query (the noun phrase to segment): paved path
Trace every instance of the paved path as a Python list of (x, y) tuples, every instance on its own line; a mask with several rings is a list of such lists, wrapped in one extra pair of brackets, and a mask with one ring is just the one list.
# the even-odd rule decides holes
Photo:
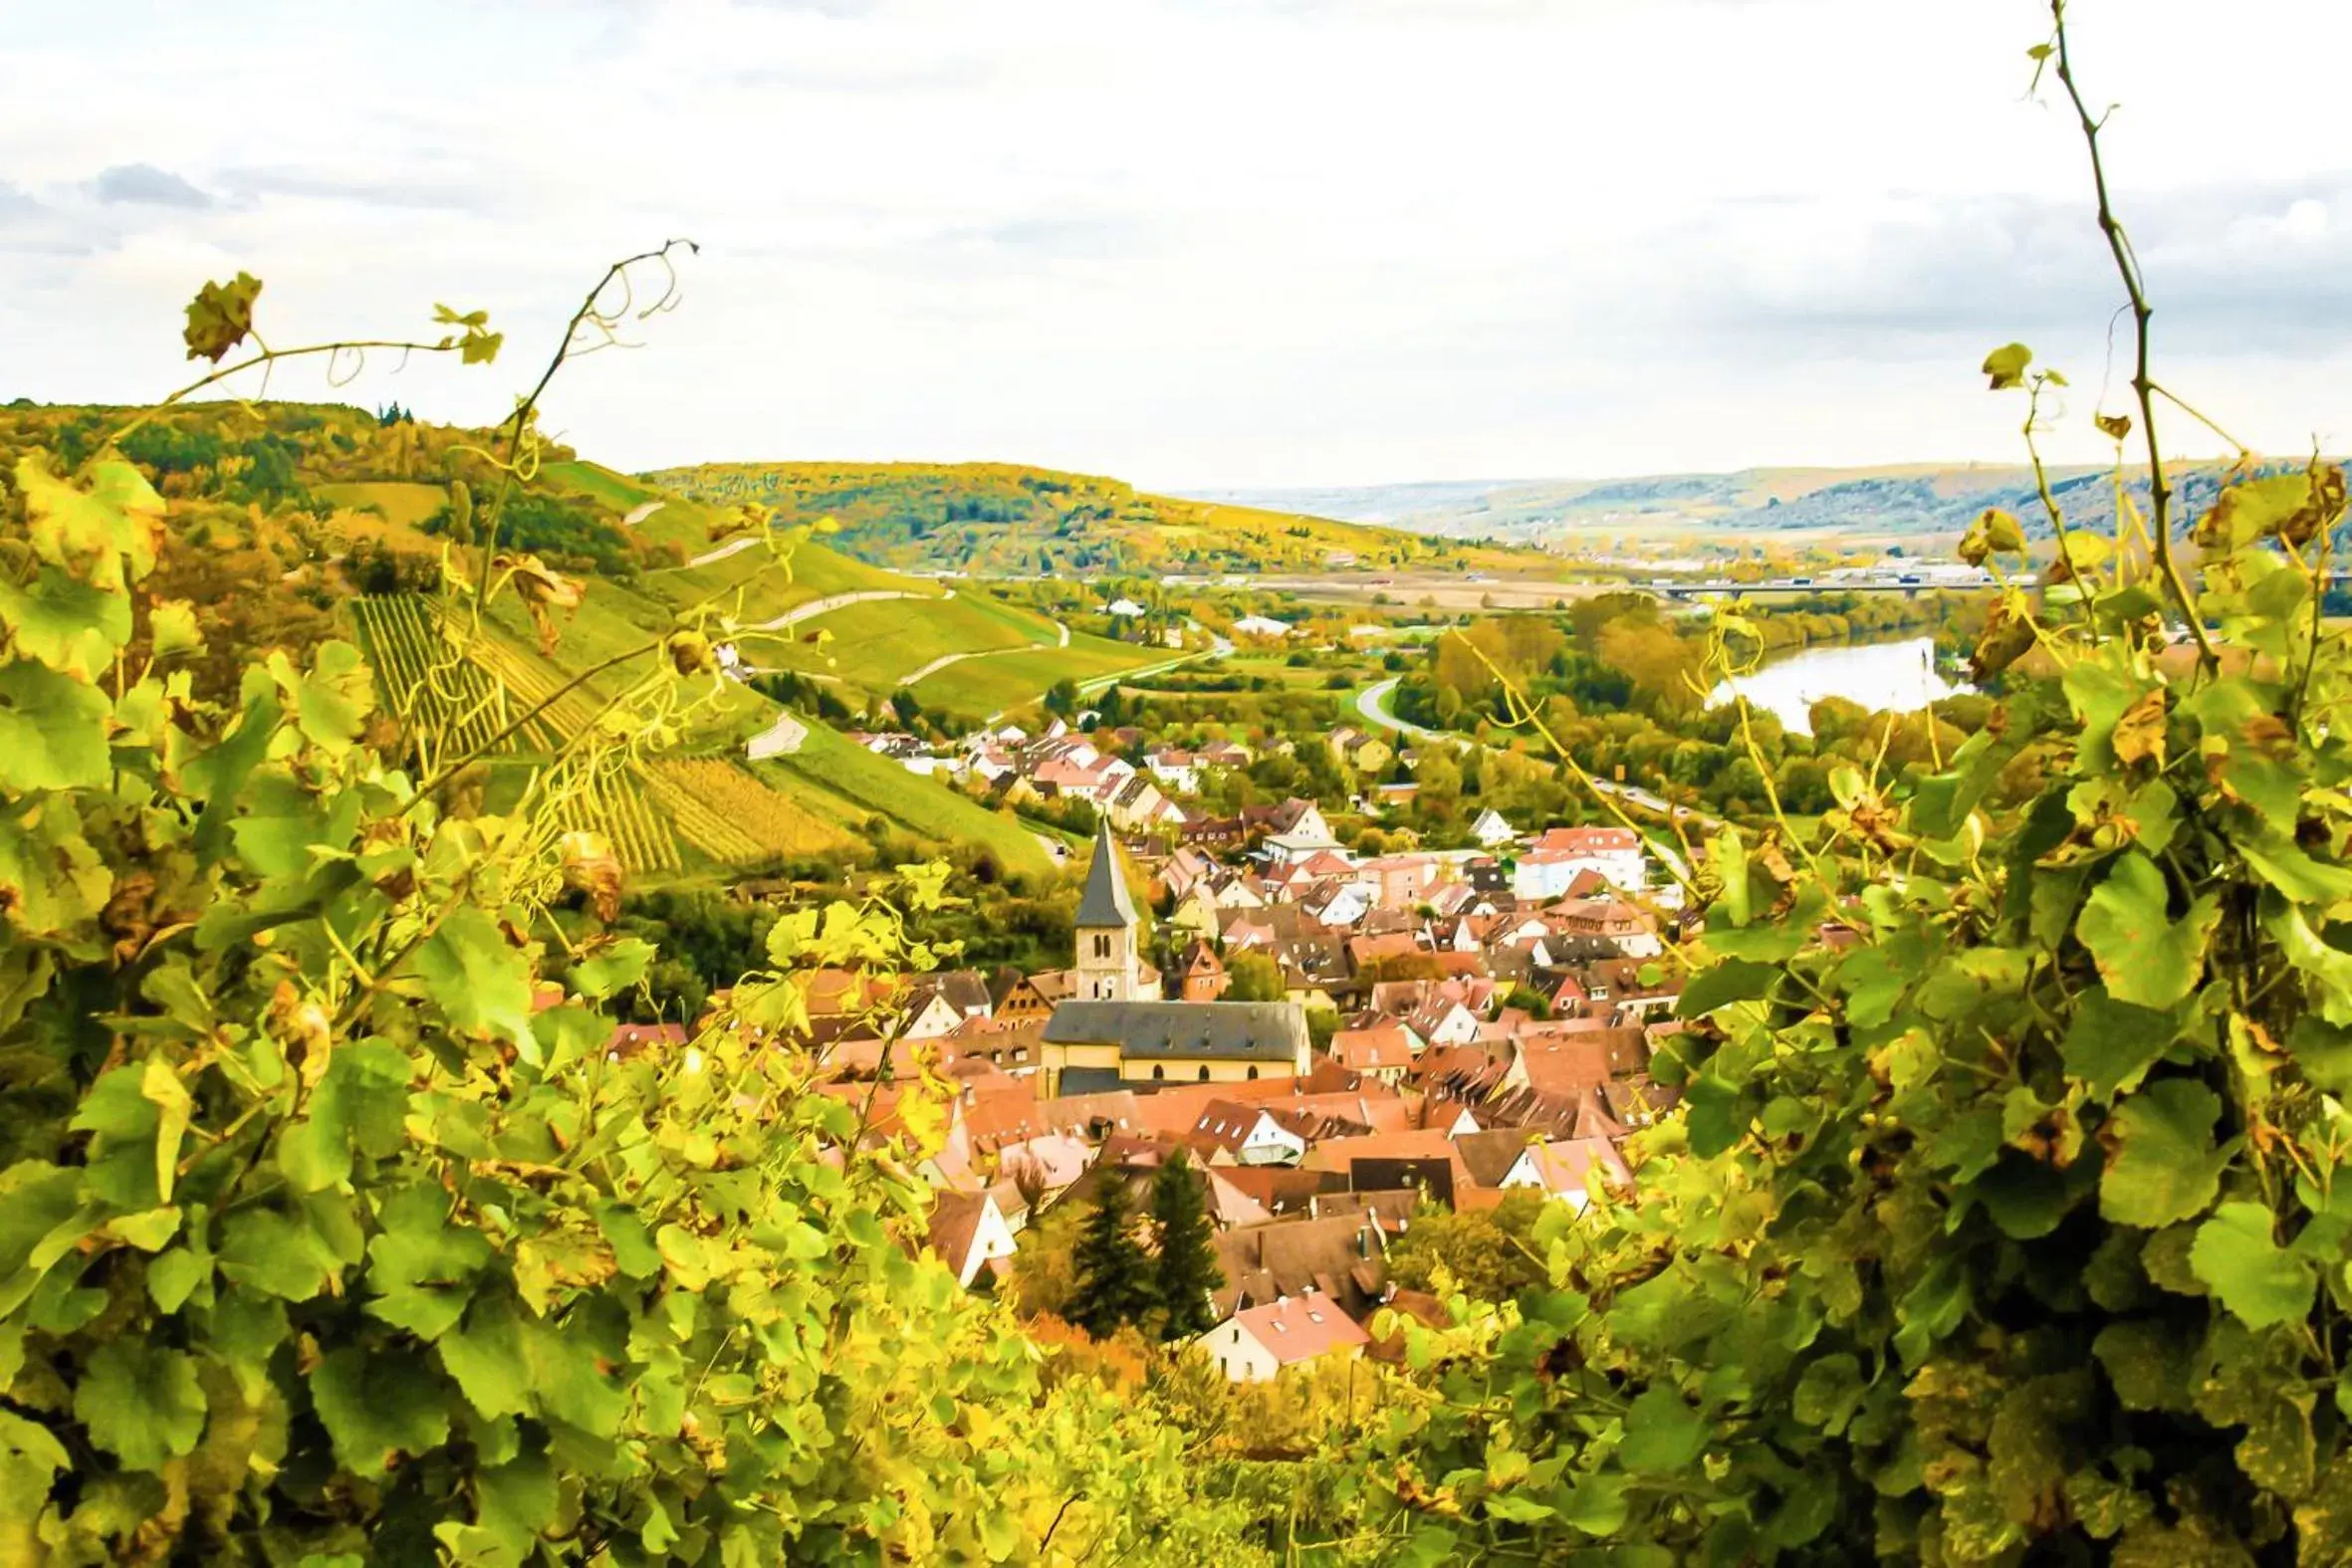
[(1443, 734), (1399, 718), (1387, 708), (1388, 699), (1400, 682), (1401, 677), (1391, 677), (1363, 690), (1356, 699), (1357, 711), (1369, 722), (1381, 728), (1421, 741), (1448, 739)]
[(788, 713), (784, 713), (767, 729), (747, 742), (747, 756), (755, 761), (798, 752), (808, 737), (808, 727)]
[(690, 559), (686, 564), (690, 567), (700, 567), (725, 560), (763, 543), (763, 537), (756, 533), (739, 537)]
[(643, 503), (627, 513), (621, 520), (624, 527), (634, 527), (664, 507), (667, 502), (658, 499)]
[(937, 596), (894, 589), (846, 591), (804, 602), (767, 621), (748, 624), (744, 629), (754, 631), (776, 631), (858, 602), (901, 599), (919, 599), (929, 601), (942, 601), (955, 597), (953, 590)]

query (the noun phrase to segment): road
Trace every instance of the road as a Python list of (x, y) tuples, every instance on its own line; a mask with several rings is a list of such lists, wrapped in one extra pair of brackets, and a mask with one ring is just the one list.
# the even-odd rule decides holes
[(747, 625), (744, 629), (751, 631), (777, 631), (854, 603), (880, 600), (913, 599), (944, 601), (956, 597), (953, 589), (937, 596), (897, 590), (875, 589), (842, 592), (805, 602), (772, 619)]
[(1373, 725), (1421, 741), (1448, 739), (1441, 733), (1403, 720), (1388, 710), (1387, 701), (1399, 683), (1400, 677), (1391, 677), (1363, 690), (1356, 698), (1356, 706), (1360, 714)]

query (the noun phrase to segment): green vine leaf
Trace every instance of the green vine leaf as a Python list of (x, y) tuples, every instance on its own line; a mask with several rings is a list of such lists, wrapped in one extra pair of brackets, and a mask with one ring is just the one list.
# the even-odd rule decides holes
[(438, 1379), (417, 1358), (392, 1352), (373, 1352), (349, 1346), (330, 1353), (309, 1379), (314, 1403), (342, 1463), (359, 1477), (381, 1477), (399, 1456), (421, 1455), (438, 1447), (448, 1436), (449, 1422), (445, 1396)]
[(2201, 1214), (2215, 1200), (2222, 1172), (2235, 1151), (2235, 1142), (2216, 1148), (2213, 1133), (2222, 1111), (2221, 1099), (2204, 1085), (2182, 1078), (2167, 1078), (2152, 1084), (2126, 1102), (2115, 1115), (2116, 1145), (2100, 1182), (2100, 1211), (2110, 1221), (2153, 1231)]
[(2316, 1273), (2309, 1260), (2275, 1244), (2275, 1218), (2266, 1206), (2246, 1201), (2223, 1204), (2198, 1229), (2190, 1255), (2191, 1267), (2229, 1311), (2250, 1328), (2261, 1329), (2303, 1318), (2311, 1309), (2316, 1289)]
[(507, 1039), (530, 1061), (537, 1061), (538, 1047), (531, 1020), (532, 990), (529, 966), (524, 956), (510, 945), (496, 922), (480, 909), (466, 905), (450, 913), (434, 936), (418, 950), (413, 964), (426, 989), (457, 1031)]
[(1992, 390), (2013, 389), (2023, 384), (2025, 371), (2033, 357), (2031, 349), (2022, 343), (2012, 342), (1992, 351), (1985, 359), (1981, 370), (1988, 376)]
[(2199, 896), (2179, 922), (2169, 918), (2170, 891), (2162, 871), (2148, 855), (2134, 849), (2115, 861), (2106, 880), (2092, 893), (2077, 921), (2076, 934), (2090, 951), (2110, 996), (2121, 1002), (2161, 1010), (2172, 1007), (2195, 991), (2203, 979), (2206, 951), (2220, 918), (2220, 898), (2212, 892)]
[(127, 1469), (160, 1471), (169, 1460), (192, 1453), (202, 1434), (208, 1409), (192, 1356), (130, 1337), (111, 1340), (94, 1353), (74, 1394), (74, 1413), (98, 1446), (115, 1455)]
[(1630, 1472), (1649, 1475), (1669, 1475), (1681, 1472), (1697, 1461), (1709, 1438), (1711, 1427), (1672, 1390), (1654, 1386), (1637, 1397), (1625, 1415), (1625, 1437), (1618, 1451), (1618, 1459)]

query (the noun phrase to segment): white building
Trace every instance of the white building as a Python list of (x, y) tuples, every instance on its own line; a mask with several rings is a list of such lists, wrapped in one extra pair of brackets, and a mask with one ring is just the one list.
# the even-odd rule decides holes
[(1351, 1358), (1360, 1355), (1370, 1341), (1365, 1331), (1326, 1297), (1311, 1293), (1242, 1310), (1195, 1341), (1215, 1359), (1221, 1371), (1233, 1382), (1261, 1382), (1275, 1378), (1283, 1369), (1329, 1355)]

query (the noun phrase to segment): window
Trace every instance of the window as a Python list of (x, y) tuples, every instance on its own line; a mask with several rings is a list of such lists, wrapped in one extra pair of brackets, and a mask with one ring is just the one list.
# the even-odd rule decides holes
[(1111, 939), (1106, 935), (1096, 934), (1093, 939), (1093, 956), (1098, 959), (1107, 959), (1111, 957)]
[(1152, 1075), (1154, 1080), (1164, 1080), (1166, 1074), (1164, 1065), (1154, 1065)]
[(1257, 1065), (1250, 1065), (1247, 1070), (1247, 1075), (1248, 1079), (1255, 1080), (1261, 1075)]
[(1210, 1070), (1208, 1066), (1204, 1064), (1198, 1069), (1198, 1080), (1204, 1082), (1209, 1081), (1210, 1075)]

